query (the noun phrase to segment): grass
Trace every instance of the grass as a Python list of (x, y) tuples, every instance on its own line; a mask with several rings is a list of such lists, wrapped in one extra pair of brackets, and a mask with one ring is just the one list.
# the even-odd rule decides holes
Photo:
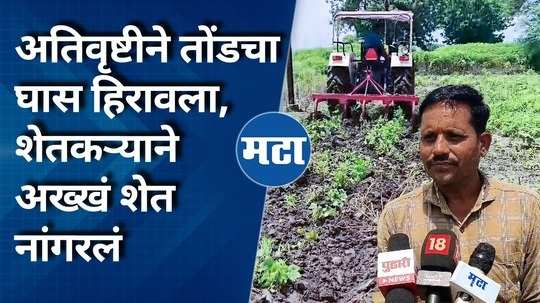
[(527, 141), (533, 141), (540, 138), (540, 75), (532, 72), (516, 75), (496, 75), (492, 74), (472, 75), (458, 75), (436, 76), (430, 75), (418, 76), (416, 79), (419, 90), (420, 97), (423, 98), (427, 92), (439, 86), (451, 84), (468, 84), (480, 90), (491, 109), (491, 115), (488, 125), (488, 129), (493, 132), (499, 133), (505, 136), (522, 138)]
[(314, 49), (296, 51), (293, 56), (293, 68), (295, 75), (302, 75), (302, 72), (309, 70), (319, 74), (325, 74), (330, 54), (332, 52), (332, 48), (318, 48)]
[[(326, 83), (326, 71), (331, 50), (330, 48), (317, 48), (319, 49), (304, 50), (295, 52), (293, 56), (293, 68), (295, 84), (295, 95), (302, 99), (307, 99), (312, 93), (324, 91)], [(309, 104), (309, 101), (304, 103)]]
[[(431, 51), (415, 51), (414, 58), (417, 70), (433, 74), (474, 73), (479, 73), (485, 70), (496, 71), (500, 73), (519, 73), (524, 72), (531, 68), (528, 63), (526, 48), (522, 43), (469, 43), (467, 44), (453, 45), (441, 47)], [(296, 51), (293, 56), (293, 68), (298, 94), (303, 96), (308, 95), (315, 91), (321, 91), (324, 87), (329, 56), (334, 48), (319, 48), (315, 49)]]
[(468, 44), (454, 45), (442, 47), (429, 52), (423, 51), (414, 53), (414, 58), (416, 66), (419, 71), (435, 74), (472, 73), (479, 73), (485, 70), (496, 71), (500, 73), (514, 73), (525, 72), (529, 67), (527, 61), (527, 56), (524, 45), (516, 43), (497, 43), (493, 44), (483, 43), (470, 43)]
[[(443, 47), (430, 52), (417, 52), (415, 57), (421, 70), (443, 73), (452, 71), (452, 75), (441, 75), (418, 73), (416, 79), (417, 93), (421, 99), (430, 91), (440, 86), (450, 84), (468, 84), (480, 90), (484, 95), (491, 108), (491, 117), (487, 128), (492, 131), (507, 136), (518, 137), (528, 141), (533, 141), (540, 137), (540, 103), (538, 99), (540, 95), (540, 75), (530, 71), (524, 72), (528, 67), (525, 63), (527, 59), (522, 45), (513, 43), (503, 43), (491, 44), (473, 43), (475, 44), (456, 45)], [(330, 49), (315, 49), (296, 52), (294, 56), (295, 62), (296, 85), (300, 87), (307, 85), (306, 94), (310, 94), (324, 89), (325, 78), (324, 71)], [(320, 140), (339, 132), (340, 126), (340, 117), (335, 117), (331, 119), (314, 121), (306, 124), (314, 145)], [(379, 139), (374, 137), (369, 140), (377, 152), (383, 154), (387, 152), (389, 144), (394, 139)], [(384, 128), (381, 124), (382, 131), (399, 129), (398, 125), (388, 125)], [(510, 71), (522, 71), (522, 73), (509, 75), (503, 73)], [(498, 73), (485, 73), (486, 69), (503, 71)], [(472, 71), (485, 70), (477, 74), (465, 74)], [(309, 78), (298, 76), (310, 74), (315, 76)], [(391, 137), (391, 130), (384, 136)]]

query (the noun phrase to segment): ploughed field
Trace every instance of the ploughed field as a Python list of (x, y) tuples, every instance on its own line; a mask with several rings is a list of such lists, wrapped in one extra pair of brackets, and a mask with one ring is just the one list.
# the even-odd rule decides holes
[[(309, 93), (324, 91), (325, 77), (318, 66), (326, 62), (309, 51), (295, 55), (295, 82), (299, 106), (303, 112), (294, 114), (305, 124), (312, 141), (312, 160), (304, 176), (289, 186), (268, 190), (251, 298), (251, 302), (371, 302), (371, 294), (375, 289), (377, 245), (376, 236), (376, 223), (383, 206), (389, 201), (419, 186), (427, 177), (417, 154), (418, 134), (411, 131), (407, 121), (396, 112), (391, 120), (380, 116), (380, 109), (375, 106), (369, 109), (369, 120), (352, 121), (330, 116), (323, 108), (324, 117), (313, 118)], [(490, 176), (540, 190), (540, 79), (540, 75), (531, 71), (523, 72), (520, 66), (518, 73), (508, 74), (494, 70), (477, 71), (465, 74), (437, 75), (423, 71), (416, 78), (416, 92), (422, 98), (434, 88), (448, 84), (469, 84), (481, 90), (493, 113), (487, 128), (494, 134), (494, 141), (487, 157), (482, 160), (481, 168)]]
[[(376, 242), (376, 220), (384, 204), (391, 199), (412, 188), (423, 176), (420, 165), (413, 148), (415, 137), (404, 138), (400, 143), (403, 153), (403, 159), (397, 160), (387, 157), (378, 157), (363, 141), (369, 125), (358, 126), (346, 124), (335, 134), (331, 134), (315, 143), (313, 148), (314, 158), (310, 166), (302, 178), (290, 186), (272, 189), (268, 191), (261, 236), (273, 239), (275, 250), (279, 255), (275, 258), (282, 258), (289, 264), (296, 264), (300, 269), (301, 277), (283, 287), (276, 286), (275, 289), (253, 288), (252, 302), (332, 302), (340, 300), (355, 302), (366, 302), (370, 292), (375, 286), (375, 269), (377, 249)], [(315, 215), (313, 203), (332, 204), (332, 197), (327, 197), (327, 193), (335, 186), (335, 180), (332, 175), (336, 170), (342, 155), (351, 152), (369, 156), (371, 164), (365, 178), (356, 184), (352, 184), (345, 190), (346, 196), (341, 206), (335, 206), (335, 214), (320, 219)], [(329, 162), (319, 156), (326, 151), (331, 151)], [(295, 197), (295, 203), (290, 202), (291, 196)]]
[[(260, 238), (271, 242), (271, 261), (283, 260), (286, 266), (298, 266), (299, 278), (280, 284), (262, 286), (258, 281), (262, 275), (263, 261), (259, 256), (251, 302), (371, 302), (371, 293), (375, 287), (377, 245), (376, 240), (376, 221), (383, 206), (389, 201), (414, 188), (427, 178), (416, 152), (418, 135), (405, 132), (393, 149), (386, 154), (378, 154), (366, 141), (366, 137), (377, 123), (365, 121), (358, 126), (346, 121), (338, 129), (317, 140), (313, 146), (313, 157), (310, 166), (302, 178), (287, 187), (269, 189)], [(535, 187), (540, 183), (540, 158), (538, 145), (531, 147), (523, 141), (495, 135), (495, 141), (488, 158), (483, 160), (483, 170), (492, 176)], [(340, 184), (340, 163), (350, 163), (351, 154), (358, 155), (367, 161), (367, 172), (361, 174), (362, 179), (351, 184)], [(344, 173), (354, 180), (354, 171)], [(333, 195), (337, 188), (344, 196)]]

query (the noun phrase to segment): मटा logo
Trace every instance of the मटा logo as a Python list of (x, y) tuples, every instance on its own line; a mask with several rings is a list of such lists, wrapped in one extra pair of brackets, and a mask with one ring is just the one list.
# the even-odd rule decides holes
[[(243, 159), (248, 160), (258, 159), (259, 164), (264, 165), (268, 165), (272, 164), (279, 165), (286, 165), (291, 164), (292, 158), (295, 165), (302, 165), (306, 164), (302, 153), (303, 143), (307, 142), (307, 138), (301, 137), (242, 137), (241, 142), (245, 143), (246, 147), (242, 152)], [(268, 159), (268, 148), (271, 143), (271, 160)]]
[(245, 175), (254, 182), (263, 186), (282, 186), (293, 182), (303, 174), (309, 163), (311, 155), (311, 144), (306, 130), (296, 119), (287, 114), (276, 112), (269, 112), (258, 115), (247, 122), (241, 130), (237, 140), (236, 153), (238, 164)]
[(471, 282), (470, 286), (473, 287), (473, 285), (475, 285), (483, 290), (485, 290), (485, 288), (488, 283), (488, 282), (482, 279), (473, 273), (474, 272), (469, 272), (468, 280), (472, 281)]

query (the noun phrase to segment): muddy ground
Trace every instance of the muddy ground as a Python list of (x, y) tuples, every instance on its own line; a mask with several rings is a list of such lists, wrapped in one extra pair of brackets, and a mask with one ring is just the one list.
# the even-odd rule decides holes
[[(325, 186), (330, 180), (313, 172), (313, 163), (301, 179), (288, 187), (269, 189), (261, 234), (273, 238), (281, 249), (281, 257), (301, 268), (302, 277), (293, 284), (271, 291), (254, 287), (251, 296), (252, 302), (371, 302), (371, 294), (375, 287), (377, 245), (376, 240), (376, 222), (381, 209), (387, 202), (420, 185), (422, 181), (427, 179), (417, 155), (417, 134), (409, 134), (400, 141), (398, 148), (403, 157), (378, 157), (364, 142), (364, 137), (370, 126), (369, 121), (354, 126), (348, 122), (344, 122), (342, 134), (329, 137), (313, 145), (313, 152), (328, 148), (336, 153), (351, 150), (370, 156), (374, 164), (368, 177), (346, 192), (349, 199), (336, 217), (322, 222), (316, 222), (311, 218), (307, 203), (307, 196), (311, 193), (324, 190)], [(497, 178), (527, 185), (538, 190), (540, 182), (540, 145), (531, 145), (514, 139), (495, 136), (494, 143), (488, 157), (482, 162), (482, 169), (490, 175)], [(285, 204), (285, 194), (295, 194), (298, 199), (297, 204), (292, 207)], [(307, 240), (302, 231), (315, 230), (318, 238)]]

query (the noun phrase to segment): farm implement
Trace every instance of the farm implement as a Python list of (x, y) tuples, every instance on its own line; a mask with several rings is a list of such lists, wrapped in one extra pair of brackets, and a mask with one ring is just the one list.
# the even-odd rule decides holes
[[(391, 107), (400, 106), (412, 120), (420, 99), (415, 95), (414, 70), (412, 51), (413, 12), (395, 10), (393, 11), (346, 11), (338, 12), (334, 18), (333, 41), (337, 49), (330, 54), (328, 68), (326, 93), (316, 93), (312, 95), (312, 99), (315, 103), (315, 112), (318, 112), (320, 102), (326, 102), (331, 107), (341, 106), (344, 116), (348, 115), (352, 105), (358, 104), (362, 110), (362, 115), (366, 114), (366, 103), (377, 102), (383, 105), (386, 111)], [(336, 27), (342, 21), (356, 21), (361, 20), (373, 22), (379, 22), (384, 21), (384, 38), (379, 47), (368, 44), (366, 39), (360, 41), (360, 54), (358, 59), (353, 48), (353, 43), (340, 40)], [(407, 25), (407, 29), (403, 30), (403, 24)], [(398, 31), (398, 23), (402, 25)], [(392, 42), (388, 44), (390, 35)], [(345, 49), (350, 48), (350, 53)], [(404, 35), (407, 39), (402, 39)]]

